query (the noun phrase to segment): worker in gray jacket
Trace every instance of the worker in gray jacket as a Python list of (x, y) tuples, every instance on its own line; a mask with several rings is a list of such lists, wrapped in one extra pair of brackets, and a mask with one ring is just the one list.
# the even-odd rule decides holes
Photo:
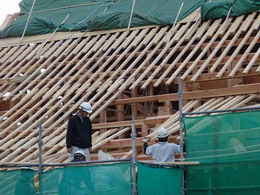
[(180, 145), (175, 144), (173, 143), (169, 143), (168, 140), (169, 135), (168, 134), (166, 130), (167, 129), (161, 128), (157, 136), (159, 142), (150, 146), (148, 146), (148, 143), (149, 139), (147, 138), (143, 140), (144, 142), (144, 150), (145, 154), (151, 156), (154, 160), (156, 162), (174, 162), (175, 160), (175, 155), (176, 153), (180, 153)]

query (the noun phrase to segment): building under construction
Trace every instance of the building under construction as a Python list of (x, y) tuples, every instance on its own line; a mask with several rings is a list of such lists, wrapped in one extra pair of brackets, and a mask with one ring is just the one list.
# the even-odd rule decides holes
[[(0, 136), (1, 195), (30, 194), (120, 194), (152, 194), (231, 195), (260, 194), (260, 180), (258, 175), (260, 159), (260, 120), (260, 96), (260, 4), (258, 0), (212, 1), (200, 0), (168, 2), (151, 0), (129, 1), (88, 1), (76, 0), (71, 2), (61, 1), (23, 0), (20, 4), (21, 12), (8, 17), (0, 33)], [(93, 124), (91, 160), (96, 163), (85, 166), (70, 166), (65, 140), (68, 119), (84, 100), (92, 103), (93, 111), (90, 117)], [(170, 142), (176, 142), (176, 137), (180, 135), (183, 152), (178, 156), (179, 160), (175, 163), (166, 165), (158, 164), (149, 165), (142, 162), (152, 159), (144, 154), (142, 140), (147, 136), (155, 143), (159, 127), (164, 127), (170, 135)], [(104, 164), (98, 162), (102, 150), (109, 156), (109, 161)], [(83, 187), (75, 188), (84, 178), (89, 178)], [(138, 167), (138, 172), (133, 174), (133, 165)], [(75, 171), (83, 174), (75, 176)], [(66, 168), (56, 169), (67, 164)], [(132, 177), (138, 174), (137, 180)], [(133, 136), (133, 128), (137, 136)]]

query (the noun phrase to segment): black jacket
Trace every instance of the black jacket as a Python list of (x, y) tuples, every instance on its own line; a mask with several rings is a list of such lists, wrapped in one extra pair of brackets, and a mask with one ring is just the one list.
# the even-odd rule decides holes
[(92, 127), (90, 119), (87, 117), (81, 117), (77, 115), (74, 115), (69, 119), (67, 133), (66, 138), (66, 142), (67, 148), (72, 148), (70, 147), (75, 146), (81, 148), (87, 148), (92, 147), (92, 142), (91, 135)]

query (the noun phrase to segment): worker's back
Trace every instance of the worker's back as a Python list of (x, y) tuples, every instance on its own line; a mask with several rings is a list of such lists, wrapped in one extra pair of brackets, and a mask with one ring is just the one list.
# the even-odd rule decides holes
[(146, 150), (146, 154), (152, 156), (153, 159), (158, 162), (171, 162), (175, 161), (175, 153), (179, 153), (180, 151), (180, 146), (176, 144), (172, 143), (164, 142), (159, 142), (159, 143), (149, 146)]

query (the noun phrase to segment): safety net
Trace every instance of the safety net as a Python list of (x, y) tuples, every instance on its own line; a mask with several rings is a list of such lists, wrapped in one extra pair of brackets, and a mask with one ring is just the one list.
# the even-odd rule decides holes
[(260, 111), (252, 111), (250, 112), (238, 112), (219, 114), (213, 114), (205, 116), (191, 117), (185, 117), (184, 120), (185, 130), (186, 128), (185, 144), (187, 156), (187, 160), (192, 161), (198, 161), (202, 164), (198, 166), (190, 167), (187, 170), (187, 186), (188, 194), (195, 195), (199, 194), (200, 195), (219, 194), (223, 195), (234, 194), (239, 195), (256, 194), (260, 194), (260, 175), (257, 173), (260, 172), (260, 119)]
[(68, 167), (57, 169), (52, 170), (42, 174), (40, 178), (40, 191), (42, 194), (65, 195), (113, 195), (117, 194), (124, 195), (131, 195), (131, 167), (130, 163), (114, 163), (112, 164), (106, 164), (91, 166), (82, 166)]
[[(22, 15), (20, 16), (6, 28), (2, 31), (0, 31), (0, 37), (16, 37), (22, 35), (28, 21), (25, 35), (29, 35), (44, 34), (59, 31), (89, 31), (115, 29), (124, 28), (128, 27), (131, 15), (131, 27), (150, 25), (162, 25), (173, 24), (176, 18), (180, 21), (202, 5), (206, 0), (143, 0), (61, 0), (23, 0), (20, 4), (20, 8)], [(31, 14), (30, 13), (31, 8), (33, 8)]]
[[(47, 171), (46, 169), (40, 174), (36, 171), (28, 169), (24, 170), (0, 171), (0, 194), (3, 195), (66, 195), (128, 195), (132, 194), (133, 181), (132, 174), (132, 167), (130, 162), (114, 162), (112, 163), (106, 163), (91, 165), (84, 165), (70, 166), (59, 168), (53, 168)], [(136, 170), (137, 172), (137, 190), (139, 195), (181, 195), (183, 188), (183, 169), (179, 167), (167, 165), (158, 165), (138, 162)]]
[(260, 1), (258, 0), (215, 0), (213, 1), (209, 1), (204, 4), (203, 5), (201, 9), (202, 15), (203, 20), (214, 19), (225, 17), (229, 15), (230, 16), (238, 16), (251, 13), (255, 11), (260, 10)]
[(138, 184), (138, 194), (141, 195), (182, 195), (183, 179), (183, 169), (176, 167), (169, 166), (165, 165), (160, 165), (150, 164), (138, 163)]
[(24, 170), (18, 170), (0, 171), (0, 194), (3, 195), (35, 195), (34, 180), (34, 172), (35, 171), (27, 169), (29, 170), (22, 169)]

